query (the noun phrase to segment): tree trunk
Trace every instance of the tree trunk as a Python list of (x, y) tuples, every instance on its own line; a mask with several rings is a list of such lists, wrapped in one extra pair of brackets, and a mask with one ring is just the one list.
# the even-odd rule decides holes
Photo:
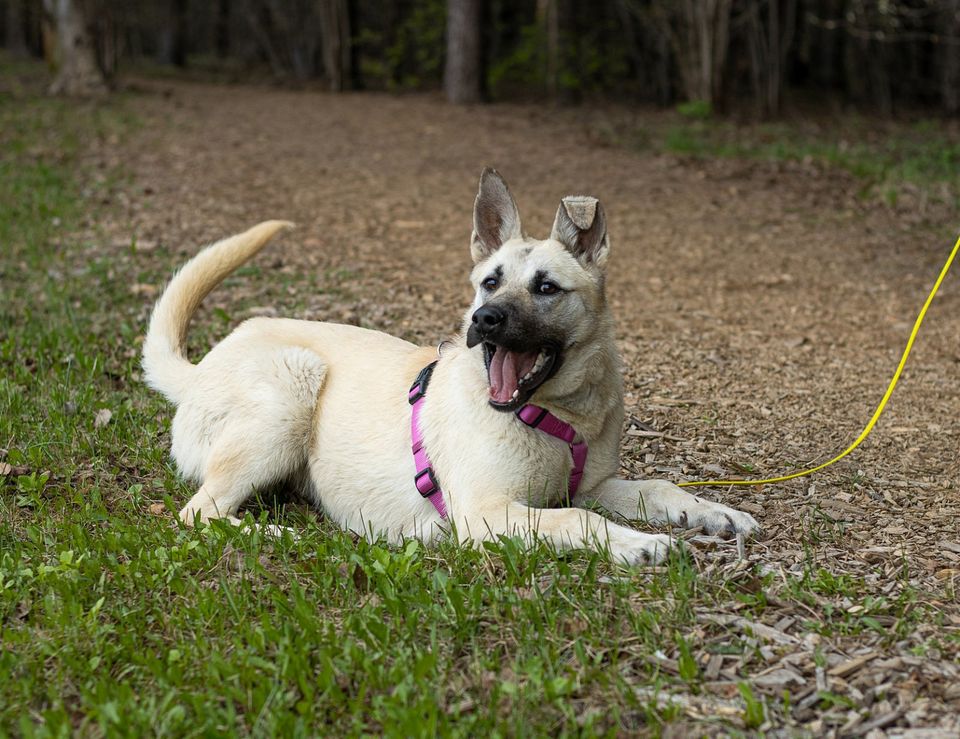
[(157, 59), (161, 63), (185, 68), (187, 64), (188, 9), (186, 0), (168, 0), (164, 5), (164, 11), (162, 23), (159, 29), (159, 38)]
[(50, 94), (85, 97), (105, 95), (107, 91), (105, 79), (96, 62), (95, 51), (81, 5), (79, 0), (44, 0), (45, 9), (50, 18), (52, 29), (54, 33), (56, 76), (49, 90)]
[(941, 81), (941, 92), (942, 104), (946, 112), (951, 115), (960, 114), (960, 0), (948, 0), (943, 9), (943, 21), (941, 25), (944, 31), (940, 49)]
[(537, 16), (545, 31), (546, 45), (546, 64), (545, 75), (547, 92), (552, 101), (557, 99), (559, 88), (559, 63), (560, 45), (558, 0), (537, 0)]
[(6, 15), (6, 49), (15, 56), (26, 56), (28, 52), (26, 40), (24, 21), (24, 9), (23, 0), (7, 0)]
[(187, 0), (173, 0), (171, 10), (172, 37), (171, 60), (174, 65), (181, 68), (185, 68), (187, 64), (187, 47), (188, 15)]
[(217, 58), (224, 59), (230, 54), (230, 0), (218, 0), (215, 27), (215, 43)]
[(350, 88), (354, 90), (364, 90), (364, 82), (361, 64), (361, 44), (353, 42), (353, 29), (361, 30), (359, 6), (358, 0), (346, 0), (347, 12), (347, 21), (349, 32), (348, 36), (350, 40), (349, 47), (349, 70)]
[(481, 35), (480, 20), (481, 0), (447, 0), (447, 44), (444, 83), (447, 98), (451, 103), (462, 104), (475, 103), (481, 101)]
[(319, 7), (322, 42), (322, 52), (324, 69), (331, 91), (343, 91), (352, 77), (351, 70), (352, 61), (350, 19), (347, 0), (321, 0)]

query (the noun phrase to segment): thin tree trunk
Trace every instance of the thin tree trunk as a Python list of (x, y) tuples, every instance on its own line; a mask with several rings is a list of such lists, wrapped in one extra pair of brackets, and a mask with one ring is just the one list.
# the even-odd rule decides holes
[(780, 0), (769, 0), (767, 24), (767, 45), (769, 68), (766, 82), (765, 107), (767, 115), (776, 115), (780, 109), (780, 105), (783, 57), (781, 43), (781, 26), (779, 14), (780, 6)]
[(615, 8), (618, 19), (621, 25), (628, 56), (631, 64), (633, 68), (631, 76), (638, 76), (642, 70), (644, 65), (644, 61), (640, 52), (641, 45), (638, 43), (636, 31), (631, 13), (628, 6), (628, 0), (615, 0)]
[(444, 83), (447, 98), (451, 103), (462, 104), (475, 103), (481, 101), (481, 31), (480, 27), (481, 13), (481, 0), (448, 0), (446, 64), (445, 68)]
[[(764, 116), (775, 116), (780, 112), (785, 71), (789, 51), (792, 45), (795, 29), (796, 0), (787, 0), (781, 5), (782, 0), (752, 0), (741, 18), (745, 19), (745, 24), (753, 90), (760, 114)], [(766, 16), (762, 15), (765, 6)]]
[(346, 0), (321, 0), (319, 7), (322, 42), (322, 52), (325, 73), (332, 91), (343, 91), (351, 78), (351, 64), (352, 60), (349, 10)]
[(26, 56), (28, 52), (26, 41), (24, 21), (24, 9), (23, 0), (7, 0), (6, 15), (6, 49), (15, 56)]
[(215, 45), (218, 58), (223, 59), (229, 55), (230, 51), (230, 11), (231, 9), (230, 0), (218, 0), (217, 5), (217, 11), (215, 29)]
[(710, 73), (710, 95), (709, 99), (714, 106), (719, 105), (723, 99), (724, 70), (729, 49), (730, 27), (732, 0), (715, 0), (711, 4), (710, 35), (712, 61)]
[(354, 43), (353, 29), (361, 29), (359, 14), (358, 0), (346, 0), (349, 47), (349, 70), (350, 88), (354, 90), (360, 90), (364, 88), (364, 81), (360, 62), (361, 56), (361, 47), (359, 43)]
[(733, 0), (664, 0), (660, 0), (653, 7), (653, 12), (670, 41), (676, 57), (685, 94), (689, 100), (702, 100), (717, 106), (721, 100), (723, 89), (723, 76), (730, 39), (730, 19)]
[(172, 35), (171, 62), (177, 67), (184, 68), (187, 64), (187, 49), (188, 15), (187, 0), (173, 0), (171, 9), (172, 15), (171, 19)]
[(79, 0), (44, 0), (45, 9), (50, 18), (54, 33), (56, 65), (57, 71), (56, 76), (49, 90), (51, 94), (86, 97), (106, 95), (107, 87), (102, 73), (97, 65), (94, 47)]
[(537, 0), (537, 16), (544, 29), (546, 41), (546, 63), (545, 74), (546, 86), (549, 97), (553, 100), (557, 99), (559, 88), (559, 52), (560, 48), (559, 29), (559, 10), (557, 0)]
[(948, 0), (943, 10), (943, 21), (941, 25), (944, 30), (940, 56), (941, 76), (941, 95), (943, 108), (948, 114), (955, 115), (960, 113), (960, 0)]
[(158, 31), (158, 48), (157, 59), (160, 63), (185, 68), (187, 63), (187, 37), (188, 25), (187, 4), (186, 0), (168, 0), (163, 4), (164, 12), (161, 25)]

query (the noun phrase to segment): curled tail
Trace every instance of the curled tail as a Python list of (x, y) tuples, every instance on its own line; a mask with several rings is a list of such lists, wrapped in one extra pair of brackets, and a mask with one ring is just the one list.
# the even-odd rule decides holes
[(220, 241), (206, 248), (189, 261), (172, 279), (155, 306), (144, 343), (142, 364), (144, 369), (146, 382), (176, 404), (180, 402), (192, 380), (194, 365), (185, 357), (184, 344), (190, 320), (204, 298), (233, 271), (257, 254), (278, 231), (291, 228), (294, 224), (284, 221), (266, 221), (240, 234)]

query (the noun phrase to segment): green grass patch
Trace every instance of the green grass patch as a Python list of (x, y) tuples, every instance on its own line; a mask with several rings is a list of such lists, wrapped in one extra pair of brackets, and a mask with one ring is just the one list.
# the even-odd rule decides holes
[(779, 162), (806, 162), (847, 171), (861, 181), (861, 195), (880, 198), (894, 206), (905, 194), (924, 197), (956, 208), (960, 207), (960, 134), (938, 121), (926, 120), (911, 124), (884, 122), (862, 117), (849, 117), (828, 123), (805, 121), (752, 124), (741, 124), (711, 117), (708, 110), (684, 108), (678, 116), (651, 126), (644, 134), (641, 145), (683, 156), (698, 158), (727, 158)]

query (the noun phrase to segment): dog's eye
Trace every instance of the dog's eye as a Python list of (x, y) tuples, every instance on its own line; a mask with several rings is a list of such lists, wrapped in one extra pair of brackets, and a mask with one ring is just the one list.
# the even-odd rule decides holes
[(545, 295), (551, 295), (555, 294), (561, 290), (556, 284), (548, 281), (542, 281), (538, 287), (539, 293)]
[(498, 278), (494, 277), (489, 277), (482, 282), (483, 288), (487, 290), (495, 290), (499, 286), (499, 282)]

